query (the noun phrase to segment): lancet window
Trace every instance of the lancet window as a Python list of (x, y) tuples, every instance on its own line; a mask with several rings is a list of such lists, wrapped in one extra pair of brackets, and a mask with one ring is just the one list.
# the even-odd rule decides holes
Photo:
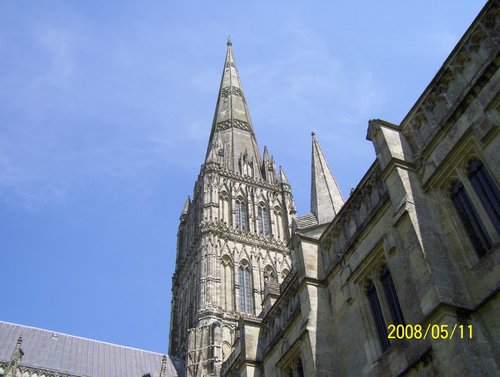
[(454, 182), (451, 187), (451, 199), (457, 211), (469, 238), (475, 250), (479, 257), (484, 256), (488, 250), (492, 247), (492, 243), (483, 223), (471, 201), (462, 183), (460, 182)]
[(383, 316), (382, 309), (376, 289), (373, 281), (369, 281), (366, 287), (366, 294), (369, 302), (372, 315), (375, 325), (377, 332), (378, 337), (382, 351), (386, 350), (391, 346), (387, 337), (387, 326)]
[(402, 312), (397, 295), (393, 282), (391, 274), (387, 266), (384, 266), (381, 271), (380, 278), (387, 302), (391, 315), (393, 324), (404, 324), (404, 320)]
[(243, 199), (239, 198), (235, 200), (235, 228), (242, 230), (247, 230), (247, 210), (246, 203)]
[(251, 270), (249, 265), (245, 262), (240, 265), (239, 270), (239, 281), (240, 311), (246, 313), (253, 313), (252, 289), (252, 285)]
[(269, 224), (269, 213), (267, 208), (264, 204), (260, 204), (258, 208), (258, 224), (257, 228), (259, 234), (267, 235), (270, 233)]
[(474, 189), (476, 194), (483, 205), (497, 232), (500, 233), (500, 190), (489, 174), (481, 161), (475, 159), (468, 162), (468, 166), (469, 172), (468, 177)]
[[(403, 315), (389, 268), (385, 265), (380, 269), (379, 280), (375, 281), (371, 279), (366, 283), (365, 292), (369, 303), (370, 309), (378, 336), (380, 346), (383, 352), (390, 347), (390, 342), (387, 335), (387, 325), (390, 324), (396, 325), (405, 323)], [(385, 300), (382, 300), (380, 295), (382, 291), (384, 292)]]

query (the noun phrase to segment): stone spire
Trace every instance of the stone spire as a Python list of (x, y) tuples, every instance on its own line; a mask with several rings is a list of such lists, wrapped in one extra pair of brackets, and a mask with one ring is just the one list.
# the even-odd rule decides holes
[(232, 42), (228, 39), (227, 50), (214, 118), (206, 156), (206, 163), (216, 160), (226, 169), (244, 175), (251, 175), (261, 179), (260, 167), (262, 163), (259, 151), (244, 94), (239, 75), (236, 67), (232, 49)]
[(343, 197), (325, 157), (317, 140), (313, 131), (312, 133), (312, 168), (311, 191), (311, 211), (316, 217), (319, 224), (330, 222), (335, 216), (343, 205), (344, 201)]

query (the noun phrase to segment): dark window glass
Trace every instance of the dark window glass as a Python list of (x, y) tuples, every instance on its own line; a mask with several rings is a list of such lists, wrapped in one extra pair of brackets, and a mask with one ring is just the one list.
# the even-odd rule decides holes
[(461, 183), (456, 182), (452, 187), (451, 199), (457, 210), (467, 233), (479, 257), (483, 257), (492, 246), (491, 241), (475, 209), (472, 205), (470, 200)]
[(244, 202), (239, 200), (236, 200), (235, 207), (236, 205), (235, 212), (235, 225), (237, 229), (246, 230), (246, 206)]
[(390, 272), (386, 265), (381, 272), (381, 281), (391, 314), (392, 319), (394, 324), (404, 324), (404, 320), (396, 292)]
[(483, 205), (497, 232), (500, 233), (500, 192), (496, 184), (488, 173), (482, 162), (475, 160), (469, 161), (469, 179), (476, 193)]
[(253, 313), (253, 304), (251, 295), (252, 293), (250, 270), (248, 266), (240, 266), (239, 270), (240, 272), (240, 312)]
[(383, 317), (382, 310), (380, 304), (375, 287), (374, 283), (370, 282), (367, 288), (367, 292), (366, 293), (369, 300), (371, 310), (375, 323), (380, 344), (382, 351), (386, 350), (391, 346), (387, 337), (387, 327), (385, 321)]
[(297, 362), (297, 373), (298, 377), (304, 377), (304, 373), (303, 369), (302, 360), (299, 358)]
[(258, 233), (266, 235), (270, 234), (269, 229), (269, 217), (268, 212), (266, 207), (260, 206), (258, 209)]

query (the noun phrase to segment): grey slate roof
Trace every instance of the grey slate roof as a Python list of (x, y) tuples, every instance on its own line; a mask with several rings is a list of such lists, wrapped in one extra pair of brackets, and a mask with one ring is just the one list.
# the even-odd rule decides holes
[(302, 229), (317, 225), (318, 225), (318, 221), (316, 217), (313, 213), (309, 213), (302, 216), (296, 218), (295, 221), (298, 229)]
[[(162, 354), (112, 344), (31, 327), (0, 321), (0, 362), (9, 361), (14, 350), (18, 337), (22, 336), (21, 348), (24, 354), (19, 365), (36, 369), (41, 369), (85, 377), (141, 377), (145, 374), (150, 373), (151, 377), (159, 377), (163, 358)], [(166, 377), (183, 376), (183, 370), (182, 361), (171, 357), (167, 357), (167, 370)]]

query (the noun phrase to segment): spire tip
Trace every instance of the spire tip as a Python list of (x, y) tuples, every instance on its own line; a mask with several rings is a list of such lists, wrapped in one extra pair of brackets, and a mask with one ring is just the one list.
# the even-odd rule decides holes
[(232, 36), (228, 35), (227, 40), (227, 45), (228, 47), (232, 46), (232, 42), (231, 37)]

